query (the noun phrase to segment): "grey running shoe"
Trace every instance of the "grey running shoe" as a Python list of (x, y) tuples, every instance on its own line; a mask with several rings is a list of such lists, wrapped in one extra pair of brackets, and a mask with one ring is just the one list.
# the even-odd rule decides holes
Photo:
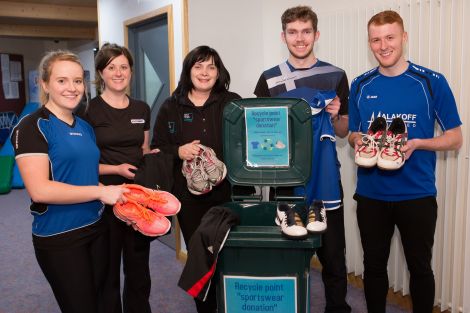
[(225, 164), (217, 158), (215, 153), (212, 148), (203, 145), (199, 145), (201, 149), (200, 152), (200, 157), (202, 161), (202, 165), (206, 173), (209, 180), (212, 185), (216, 186), (221, 183), (227, 174), (227, 170)]
[(187, 185), (188, 189), (192, 194), (199, 195), (207, 193), (211, 191), (212, 187), (205, 171), (204, 170), (202, 161), (199, 156), (191, 160), (183, 160), (182, 172), (185, 177), (187, 181)]

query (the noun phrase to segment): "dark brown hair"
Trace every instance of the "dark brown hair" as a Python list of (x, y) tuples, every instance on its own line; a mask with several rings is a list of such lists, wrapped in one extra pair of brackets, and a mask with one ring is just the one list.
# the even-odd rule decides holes
[(189, 52), (183, 62), (183, 66), (178, 85), (173, 94), (180, 96), (186, 96), (194, 87), (191, 78), (191, 70), (195, 63), (202, 62), (212, 59), (218, 70), (218, 77), (212, 89), (212, 92), (220, 92), (229, 90), (230, 80), (230, 75), (216, 50), (207, 46), (198, 46)]
[(101, 92), (105, 89), (105, 85), (100, 73), (106, 68), (109, 63), (113, 61), (117, 57), (124, 55), (127, 59), (132, 72), (133, 66), (133, 58), (130, 52), (126, 47), (115, 44), (109, 43), (105, 43), (98, 52), (95, 58), (95, 82), (94, 82)]
[(303, 22), (311, 21), (314, 32), (317, 32), (318, 20), (316, 13), (308, 6), (297, 6), (288, 9), (281, 15), (282, 30), (285, 31), (288, 23), (290, 23), (299, 20)]

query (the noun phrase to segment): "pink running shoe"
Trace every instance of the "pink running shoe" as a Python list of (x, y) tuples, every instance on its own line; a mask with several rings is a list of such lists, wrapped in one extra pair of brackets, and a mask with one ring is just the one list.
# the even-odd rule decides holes
[(210, 182), (214, 187), (221, 183), (226, 176), (227, 170), (225, 164), (217, 158), (215, 153), (213, 149), (209, 147), (203, 145), (199, 145), (201, 149), (200, 152), (200, 156), (202, 160), (202, 165), (207, 175)]
[(152, 211), (144, 207), (135, 201), (129, 199), (124, 203), (116, 203), (113, 208), (113, 211), (116, 217), (130, 225), (135, 229), (145, 235), (154, 237), (163, 235), (167, 233), (171, 227), (171, 223), (167, 218)]
[(180, 201), (172, 194), (168, 192), (159, 190), (153, 190), (142, 186), (137, 184), (124, 184), (124, 187), (130, 190), (130, 192), (124, 194), (125, 197), (134, 201), (160, 214), (165, 216), (169, 216), (176, 215), (179, 211), (181, 207)]

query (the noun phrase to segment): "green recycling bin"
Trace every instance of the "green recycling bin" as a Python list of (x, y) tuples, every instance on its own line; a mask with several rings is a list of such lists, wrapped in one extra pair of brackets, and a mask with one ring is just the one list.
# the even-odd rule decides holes
[[(291, 240), (282, 236), (280, 229), (275, 223), (276, 209), (279, 200), (298, 205), (303, 207), (303, 200), (295, 197), (286, 197), (263, 202), (261, 196), (241, 196), (233, 195), (232, 202), (224, 204), (240, 217), (240, 225), (232, 228), (219, 255), (216, 274), (212, 279), (217, 279), (217, 290), (218, 312), (233, 313), (265, 312), (286, 313), (297, 313), (310, 312), (310, 294), (309, 285), (310, 261), (317, 248), (321, 246), (321, 235), (312, 235), (303, 240)], [(312, 145), (311, 112), (309, 105), (304, 100), (284, 98), (253, 98), (233, 101), (227, 105), (224, 111), (224, 158), (228, 170), (227, 177), (234, 185), (251, 186), (268, 186), (275, 187), (305, 185), (309, 178), (311, 167)]]

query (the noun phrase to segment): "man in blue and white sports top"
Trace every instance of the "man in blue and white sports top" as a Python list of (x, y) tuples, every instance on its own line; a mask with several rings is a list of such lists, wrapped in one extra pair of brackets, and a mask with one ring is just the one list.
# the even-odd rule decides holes
[[(280, 64), (265, 71), (261, 74), (254, 91), (255, 95), (259, 97), (292, 97), (305, 99), (313, 109), (312, 124), (315, 140), (314, 156), (312, 160), (314, 171), (306, 190), (296, 190), (295, 194), (305, 193), (308, 201), (307, 208), (315, 200), (320, 200), (326, 209), (326, 214), (328, 226), (322, 237), (322, 246), (316, 251), (322, 266), (322, 277), (324, 285), (326, 304), (324, 313), (347, 313), (352, 311), (346, 300), (347, 284), (347, 273), (345, 261), (345, 248), (344, 209), (340, 181), (339, 164), (336, 153), (335, 135), (339, 137), (345, 137), (348, 133), (348, 105), (349, 85), (345, 71), (327, 62), (317, 59), (313, 50), (315, 42), (319, 39), (320, 33), (317, 28), (318, 20), (316, 13), (308, 6), (298, 6), (287, 9), (281, 17), (282, 27), (281, 37), (289, 52), (289, 58)], [(330, 126), (330, 136), (325, 136), (323, 125)], [(332, 93), (334, 99), (330, 102), (327, 96)], [(294, 226), (303, 227), (295, 222)], [(328, 116), (326, 121), (321, 117)], [(329, 174), (324, 174), (327, 168)]]
[[(402, 20), (398, 13), (388, 10), (375, 15), (368, 21), (368, 38), (370, 49), (380, 65), (356, 78), (352, 83), (349, 104), (349, 144), (357, 150), (362, 144), (362, 134), (366, 133), (373, 120), (383, 116), (389, 125), (393, 119), (399, 117), (405, 122), (409, 140), (401, 147), (396, 148), (398, 154), (403, 153), (405, 162), (400, 168), (392, 171), (379, 169), (378, 167), (358, 168), (357, 187), (355, 197), (357, 204), (357, 217), (364, 254), (364, 288), (368, 311), (377, 313), (384, 312), (388, 288), (387, 265), (391, 240), (396, 225), (399, 230), (410, 275), (410, 290), (413, 306), (413, 312), (432, 312), (434, 303), (435, 287), (433, 272), (431, 267), (432, 251), (437, 215), (437, 209), (435, 179), (436, 151), (458, 150), (462, 144), (461, 123), (452, 91), (443, 75), (405, 60), (404, 49), (407, 39)], [(434, 137), (434, 127), (436, 120), (442, 130), (442, 134)]]

